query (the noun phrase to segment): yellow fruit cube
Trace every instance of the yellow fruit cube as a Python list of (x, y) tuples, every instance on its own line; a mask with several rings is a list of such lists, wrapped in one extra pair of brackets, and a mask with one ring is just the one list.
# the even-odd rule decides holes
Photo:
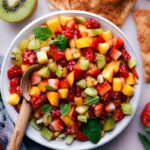
[(112, 37), (112, 31), (110, 30), (108, 31), (106, 31), (102, 33), (102, 35), (104, 39), (106, 42), (112, 39), (113, 35)]
[(47, 97), (49, 101), (52, 106), (58, 106), (59, 104), (59, 96), (58, 92), (47, 92)]
[(107, 43), (99, 43), (98, 45), (98, 49), (101, 54), (106, 54), (109, 49), (109, 44)]
[(68, 89), (59, 89), (58, 92), (60, 96), (60, 98), (65, 99), (67, 98), (68, 93)]
[(37, 57), (39, 64), (44, 64), (48, 63), (48, 57), (46, 51), (40, 51), (36, 53), (37, 55)]
[(132, 96), (134, 93), (134, 88), (129, 85), (126, 84), (123, 88), (122, 91), (123, 94), (127, 96)]
[(47, 89), (46, 88), (47, 84), (48, 86), (48, 81), (42, 81), (37, 85), (42, 92), (46, 92)]
[(74, 81), (74, 71), (71, 72), (67, 75), (67, 79), (71, 87), (73, 85)]
[(113, 68), (108, 66), (108, 65), (103, 69), (102, 74), (103, 78), (110, 82), (111, 84), (113, 77)]
[(20, 49), (24, 50), (28, 48), (29, 42), (29, 40), (27, 39), (23, 39), (19, 44)]
[(22, 64), (21, 67), (21, 71), (23, 74), (29, 69), (30, 65), (26, 64), (27, 65)]
[(20, 99), (19, 95), (15, 93), (13, 95), (12, 93), (9, 97), (7, 102), (12, 105), (17, 105), (19, 103)]
[(83, 99), (82, 97), (75, 97), (74, 99), (76, 106), (80, 106), (84, 104)]
[(73, 56), (71, 52), (71, 49), (67, 48), (65, 51), (65, 56), (68, 61), (73, 60)]
[(87, 76), (86, 79), (87, 87), (92, 87), (97, 85), (98, 83), (98, 81), (94, 78), (90, 76)]
[(120, 63), (120, 61), (111, 61), (108, 65), (108, 66), (113, 68), (114, 73), (117, 73), (119, 69)]
[(59, 15), (60, 24), (63, 26), (65, 26), (68, 22), (73, 20), (73, 17), (61, 15), (60, 17)]
[(90, 46), (90, 38), (89, 37), (85, 37), (83, 38), (77, 39), (76, 41), (76, 45), (78, 49), (88, 47)]
[(48, 27), (52, 32), (53, 33), (54, 33), (60, 29), (61, 27), (60, 22), (58, 17), (51, 19), (47, 21), (47, 25)]
[(79, 49), (72, 49), (71, 52), (73, 56), (74, 59), (77, 59), (81, 57), (81, 54)]
[(76, 48), (76, 46), (75, 39), (71, 39), (69, 42), (70, 49), (71, 48)]
[(36, 86), (32, 86), (30, 90), (29, 91), (29, 95), (31, 96), (36, 95), (40, 95), (41, 93), (41, 92), (40, 88)]
[(121, 91), (122, 87), (122, 79), (120, 78), (113, 78), (113, 90), (116, 91)]
[(62, 116), (60, 117), (61, 119), (67, 127), (68, 127), (74, 124), (74, 122), (70, 117), (66, 116)]
[(125, 81), (127, 83), (125, 84), (132, 85), (136, 84), (136, 81), (134, 76), (133, 73), (129, 73), (129, 75), (126, 79)]

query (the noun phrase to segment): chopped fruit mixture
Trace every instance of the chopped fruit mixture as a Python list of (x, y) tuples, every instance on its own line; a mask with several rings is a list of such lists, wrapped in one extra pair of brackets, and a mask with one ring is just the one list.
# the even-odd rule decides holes
[[(136, 59), (131, 57), (127, 50), (121, 37), (114, 37), (111, 30), (106, 30), (101, 28), (101, 23), (92, 18), (65, 16), (59, 16), (49, 20), (42, 25), (34, 28), (30, 37), (22, 40), (19, 45), (12, 50), (12, 62), (13, 66), (8, 71), (8, 77), (10, 80), (10, 96), (8, 99), (8, 103), (15, 106), (16, 110), (19, 110), (22, 101), (22, 97), (20, 91), (20, 83), (22, 76), (32, 64), (38, 64), (43, 65), (40, 69), (32, 73), (31, 78), (31, 86), (29, 89), (29, 95), (31, 96), (30, 103), (33, 109), (32, 113), (31, 126), (41, 132), (41, 136), (48, 140), (53, 140), (57, 138), (66, 139), (66, 144), (71, 144), (74, 139), (85, 141), (89, 140), (93, 143), (99, 142), (104, 133), (114, 129), (116, 123), (128, 115), (132, 115), (132, 106), (130, 103), (130, 99), (134, 94), (134, 85), (137, 83), (138, 77), (135, 67), (137, 63)], [(146, 119), (142, 115), (143, 123), (147, 125)]]

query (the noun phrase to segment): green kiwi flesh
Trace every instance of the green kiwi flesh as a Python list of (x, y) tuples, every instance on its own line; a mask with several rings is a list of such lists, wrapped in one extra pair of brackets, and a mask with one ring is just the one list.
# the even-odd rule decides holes
[(1, 19), (6, 21), (9, 22), (19, 22), (25, 19), (32, 14), (32, 13), (35, 9), (36, 8), (37, 0), (13, 0), (15, 1), (10, 4), (10, 0), (0, 0), (0, 17)]

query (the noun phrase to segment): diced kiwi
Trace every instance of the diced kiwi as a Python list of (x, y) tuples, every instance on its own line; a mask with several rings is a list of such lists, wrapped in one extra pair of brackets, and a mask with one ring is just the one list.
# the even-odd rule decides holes
[(42, 129), (43, 125), (40, 125), (36, 124), (36, 121), (34, 117), (30, 122), (30, 125), (35, 129), (38, 131), (40, 131)]
[(93, 97), (98, 95), (97, 90), (93, 87), (88, 87), (90, 88), (86, 88), (84, 91), (86, 95), (87, 94), (89, 96)]
[(106, 61), (105, 56), (101, 54), (97, 54), (96, 56), (96, 60), (98, 68), (100, 69), (104, 68), (105, 64), (106, 66)]
[(28, 49), (33, 50), (38, 50), (40, 47), (40, 41), (37, 39), (33, 39), (29, 42)]
[(41, 135), (46, 139), (50, 141), (51, 140), (53, 136), (53, 132), (51, 132), (48, 128), (44, 127), (41, 131)]
[(103, 129), (104, 127), (104, 131), (110, 131), (114, 129), (115, 127), (115, 121), (113, 117), (114, 116), (109, 116), (104, 122)]
[(122, 103), (121, 105), (121, 109), (124, 114), (127, 115), (131, 115), (132, 113), (132, 105), (128, 103)]
[(43, 120), (45, 126), (47, 126), (51, 123), (52, 119), (51, 115), (49, 114), (51, 113), (48, 113), (44, 115)]
[(87, 105), (84, 105), (76, 107), (76, 109), (75, 109), (78, 114), (82, 115), (86, 113), (89, 107)]
[(38, 72), (39, 76), (41, 76), (43, 78), (48, 78), (50, 76), (50, 72), (48, 68), (49, 67), (42, 67)]
[(33, 13), (35, 9), (37, 4), (37, 0), (13, 0), (15, 1), (11, 0), (12, 1), (8, 0), (0, 0), (0, 18), (8, 22), (19, 22), (25, 19)]
[(77, 120), (78, 118), (78, 121), (86, 123), (87, 121), (87, 117), (84, 115), (78, 115)]
[(75, 19), (78, 23), (85, 24), (87, 20), (85, 17), (77, 16), (75, 16)]
[(57, 69), (57, 65), (56, 62), (50, 62), (48, 65), (48, 67), (52, 73), (55, 73)]
[(89, 60), (88, 60), (83, 57), (82, 57), (79, 62), (79, 65), (80, 69), (85, 70), (87, 70), (89, 65)]
[(132, 68), (136, 66), (137, 65), (137, 61), (136, 58), (132, 58), (128, 60), (128, 64), (129, 68)]
[(75, 84), (78, 86), (82, 89), (85, 89), (87, 86), (86, 80), (84, 79), (80, 80)]
[(87, 30), (89, 37), (90, 35), (90, 37), (99, 35), (103, 33), (103, 29), (89, 29)]
[(66, 144), (69, 145), (73, 143), (74, 137), (73, 135), (67, 135), (66, 140)]
[(63, 67), (62, 67), (59, 65), (58, 65), (56, 73), (56, 74), (60, 79), (63, 75)]

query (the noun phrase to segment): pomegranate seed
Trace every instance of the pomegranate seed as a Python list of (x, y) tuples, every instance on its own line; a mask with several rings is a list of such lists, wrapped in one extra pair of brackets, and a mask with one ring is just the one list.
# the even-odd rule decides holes
[(20, 79), (16, 77), (16, 78), (11, 79), (10, 82), (10, 86), (13, 87), (11, 86), (17, 87), (19, 84), (20, 83)]
[(73, 61), (69, 61), (67, 65), (67, 70), (69, 71), (73, 71), (74, 69), (75, 63), (77, 62)]
[(119, 69), (119, 73), (118, 71), (119, 77), (127, 78), (129, 75), (129, 73), (126, 65), (124, 64), (122, 64)]
[(21, 69), (18, 67), (16, 66), (14, 66), (8, 70), (7, 73), (9, 79), (11, 79), (17, 77), (21, 75)]
[(75, 87), (71, 87), (68, 94), (67, 100), (70, 101), (74, 101), (75, 91)]
[(87, 21), (85, 25), (88, 29), (97, 28), (101, 27), (100, 26), (100, 23), (94, 19), (93, 18), (89, 18), (88, 20), (87, 18)]
[(54, 109), (56, 108), (52, 109), (51, 114), (52, 118), (55, 119), (59, 118), (61, 115), (60, 110), (58, 109)]
[(19, 85), (18, 87), (17, 85), (15, 93), (16, 92), (20, 97), (21, 95), (21, 90)]
[(68, 63), (68, 61), (64, 58), (57, 63), (59, 64), (63, 67), (66, 67)]
[(125, 61), (128, 61), (131, 57), (127, 51), (125, 50), (127, 49), (122, 49), (121, 52), (122, 52), (122, 56)]
[(76, 90), (76, 96), (79, 97), (81, 96), (81, 90), (77, 85)]
[(121, 92), (117, 92), (113, 91), (112, 94), (112, 99), (117, 100), (121, 100), (122, 93)]
[(112, 96), (112, 91), (110, 91), (108, 92), (101, 97), (101, 101), (105, 104), (106, 104), (111, 100)]
[(119, 121), (123, 119), (124, 117), (124, 115), (120, 109), (116, 109), (118, 110), (115, 110), (113, 115), (115, 120), (115, 121)]

